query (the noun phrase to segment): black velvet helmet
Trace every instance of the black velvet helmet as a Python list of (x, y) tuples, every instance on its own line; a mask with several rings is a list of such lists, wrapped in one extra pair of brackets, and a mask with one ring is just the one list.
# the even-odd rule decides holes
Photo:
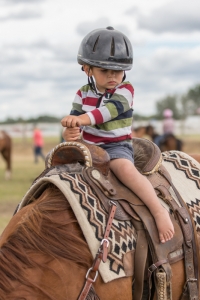
[(98, 29), (94, 30), (85, 36), (80, 45), (77, 57), (78, 62), (81, 66), (87, 64), (87, 65), (99, 67), (107, 69), (116, 70), (129, 70), (132, 68), (133, 60), (133, 53), (132, 46), (128, 38), (122, 33), (109, 26), (104, 29)]

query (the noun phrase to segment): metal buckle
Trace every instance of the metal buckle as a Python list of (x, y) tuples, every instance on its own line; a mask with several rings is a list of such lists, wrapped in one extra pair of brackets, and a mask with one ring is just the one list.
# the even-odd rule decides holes
[[(90, 278), (92, 282), (95, 282), (97, 278), (98, 274), (98, 270), (97, 269), (94, 279), (92, 279)], [(86, 275), (86, 279), (88, 279), (88, 278), (90, 271), (94, 271), (93, 270), (92, 266), (91, 268), (89, 268)]]
[(109, 241), (108, 240), (104, 238), (103, 240), (102, 238), (101, 245), (104, 243), (104, 240), (107, 244), (107, 249), (109, 245)]
[(183, 293), (184, 295), (187, 290), (187, 286), (188, 282), (195, 282), (198, 280), (195, 278), (190, 278), (188, 279), (187, 279), (184, 285), (183, 289)]
[(110, 200), (109, 203), (110, 205), (114, 205), (117, 206), (117, 205), (114, 201)]
[(148, 269), (149, 272), (152, 273), (157, 269), (157, 266), (154, 264), (152, 264)]

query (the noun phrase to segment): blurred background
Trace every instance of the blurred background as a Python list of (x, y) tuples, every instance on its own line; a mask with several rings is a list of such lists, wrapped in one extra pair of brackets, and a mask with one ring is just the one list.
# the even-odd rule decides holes
[(175, 123), (173, 134), (183, 142), (182, 150), (188, 153), (200, 152), (200, 22), (199, 14), (200, 4), (199, 0), (169, 0), (111, 1), (45, 0), (0, 0), (0, 130), (4, 130), (10, 137), (12, 141), (12, 175), (8, 181), (5, 177), (6, 162), (1, 155), (0, 160), (0, 232), (7, 223), (13, 212), (15, 207), (27, 190), (36, 176), (44, 169), (44, 162), (41, 155), (35, 164), (33, 133), (36, 125), (41, 131), (43, 138), (42, 150), (45, 156), (51, 148), (61, 142), (61, 130), (60, 119), (65, 115), (69, 114), (74, 96), (79, 87), (87, 83), (87, 79), (77, 62), (77, 52), (81, 41), (85, 35), (93, 29), (111, 26), (125, 33), (133, 44), (134, 61), (132, 70), (127, 72), (127, 78), (133, 85), (135, 89), (133, 120), (133, 129), (151, 125), (157, 134), (163, 135), (163, 111), (167, 108), (171, 109)]

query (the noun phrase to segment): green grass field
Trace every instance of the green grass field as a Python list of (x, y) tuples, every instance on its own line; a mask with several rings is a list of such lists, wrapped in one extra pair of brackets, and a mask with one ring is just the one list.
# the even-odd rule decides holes
[[(34, 158), (33, 154), (32, 143), (30, 139), (23, 141), (20, 139), (14, 139), (13, 142), (12, 167), (12, 176), (11, 180), (5, 180), (4, 176), (5, 168), (5, 163), (0, 156), (0, 233), (7, 224), (11, 217), (17, 205), (21, 200), (31, 185), (33, 181), (44, 169), (44, 162), (39, 156), (39, 160), (38, 164), (34, 164)], [(45, 142), (44, 153), (46, 154), (55, 146), (59, 143), (59, 139), (55, 138), (45, 138)]]
[[(12, 179), (8, 181), (4, 179), (5, 164), (2, 158), (0, 156), (0, 233), (4, 229), (11, 217), (17, 205), (28, 190), (31, 185), (33, 181), (44, 169), (44, 162), (40, 159), (38, 164), (35, 164), (33, 154), (32, 143), (31, 139), (24, 140), (20, 139), (13, 139), (13, 147), (12, 164), (13, 166)], [(187, 153), (200, 153), (200, 136), (195, 136), (183, 137), (184, 145), (183, 151)], [(60, 142), (59, 138), (54, 137), (50, 138), (45, 138), (44, 154), (46, 154), (54, 147)]]

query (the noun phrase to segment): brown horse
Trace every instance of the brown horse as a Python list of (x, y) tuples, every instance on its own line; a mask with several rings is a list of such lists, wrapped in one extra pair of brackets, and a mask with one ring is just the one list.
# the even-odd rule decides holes
[(0, 131), (0, 152), (2, 155), (2, 156), (6, 163), (6, 168), (5, 177), (6, 179), (10, 179), (11, 175), (11, 158), (12, 144), (10, 136), (4, 131)]
[(144, 138), (144, 137), (149, 139), (155, 143), (157, 144), (161, 151), (161, 152), (175, 150), (182, 151), (182, 148), (183, 144), (181, 140), (176, 138), (174, 134), (166, 134), (162, 136), (156, 133), (154, 128), (152, 125), (149, 125), (145, 126), (141, 126), (137, 128), (136, 128), (132, 131), (132, 135), (133, 137)]
[[(50, 185), (48, 189), (34, 203), (27, 206), (21, 210), (13, 217), (3, 233), (0, 240), (0, 300), (32, 299), (53, 300), (76, 300), (83, 286), (87, 270), (91, 267), (93, 259), (81, 230), (69, 204), (67, 200), (61, 192), (54, 186)], [(132, 300), (132, 277), (124, 278), (105, 284), (99, 276), (94, 288), (100, 299), (109, 300)]]
[(190, 153), (189, 155), (195, 159), (199, 164), (200, 162), (200, 154), (198, 153)]
[[(84, 284), (86, 272), (92, 264), (92, 257), (90, 251), (72, 210), (67, 200), (61, 192), (54, 185), (50, 185), (38, 199), (31, 204), (23, 208), (13, 217), (1, 236), (0, 243), (0, 300), (32, 299), (53, 300), (76, 300)], [(131, 276), (104, 283), (99, 275), (94, 285), (95, 290), (100, 299), (107, 300), (132, 300), (132, 283), (133, 279)], [(173, 300), (178, 300), (181, 294), (185, 280), (183, 259), (172, 265), (172, 272)]]
[[(13, 217), (4, 231), (0, 239), (0, 300), (30, 300), (34, 299), (53, 300), (77, 300), (84, 283), (87, 271), (91, 267), (93, 260), (90, 250), (74, 213), (69, 203), (72, 191), (76, 191), (74, 183), (71, 182), (70, 188), (65, 189), (65, 195), (54, 185), (50, 182), (45, 188), (34, 189), (34, 193), (29, 200), (29, 204), (21, 208)], [(94, 285), (95, 291), (99, 298), (94, 296), (89, 299), (117, 300), (139, 300), (132, 297), (132, 283), (134, 279), (134, 274), (105, 283), (99, 274)], [(171, 264), (172, 275), (172, 300), (179, 300), (181, 296), (186, 280), (185, 275), (184, 260), (181, 259)], [(184, 175), (190, 168), (189, 163), (174, 168), (175, 175), (172, 172), (172, 167), (175, 159), (173, 154), (171, 159), (172, 163), (168, 162), (170, 158), (166, 153), (166, 169), (168, 163), (171, 170), (171, 175), (180, 185), (181, 179), (184, 180), (183, 185), (187, 186), (188, 177)], [(196, 188), (195, 195), (189, 195), (189, 199), (191, 204), (191, 214), (196, 217), (199, 208), (194, 206), (192, 200), (196, 198), (200, 190)], [(193, 188), (198, 180), (196, 173), (192, 175), (187, 191)], [(87, 188), (87, 183), (82, 182), (78, 182), (78, 187), (82, 187), (84, 191), (88, 193), (90, 187)], [(58, 167), (49, 169), (46, 180), (51, 181), (49, 177)], [(62, 167), (60, 177), (66, 184), (67, 178), (62, 173)], [(44, 178), (37, 178), (35, 184), (39, 183)], [(185, 158), (181, 156), (181, 160), (187, 161), (187, 155)], [(155, 292), (154, 300), (164, 298), (158, 298)], [(91, 204), (94, 200), (89, 194)], [(73, 180), (78, 181), (74, 177), (71, 170)], [(181, 176), (176, 176), (178, 171)], [(83, 201), (83, 195), (79, 198)], [(81, 195), (81, 191), (77, 192)]]
[(138, 138), (144, 138), (146, 135), (146, 126), (138, 126), (140, 127), (132, 128), (132, 137), (135, 138), (135, 137)]

